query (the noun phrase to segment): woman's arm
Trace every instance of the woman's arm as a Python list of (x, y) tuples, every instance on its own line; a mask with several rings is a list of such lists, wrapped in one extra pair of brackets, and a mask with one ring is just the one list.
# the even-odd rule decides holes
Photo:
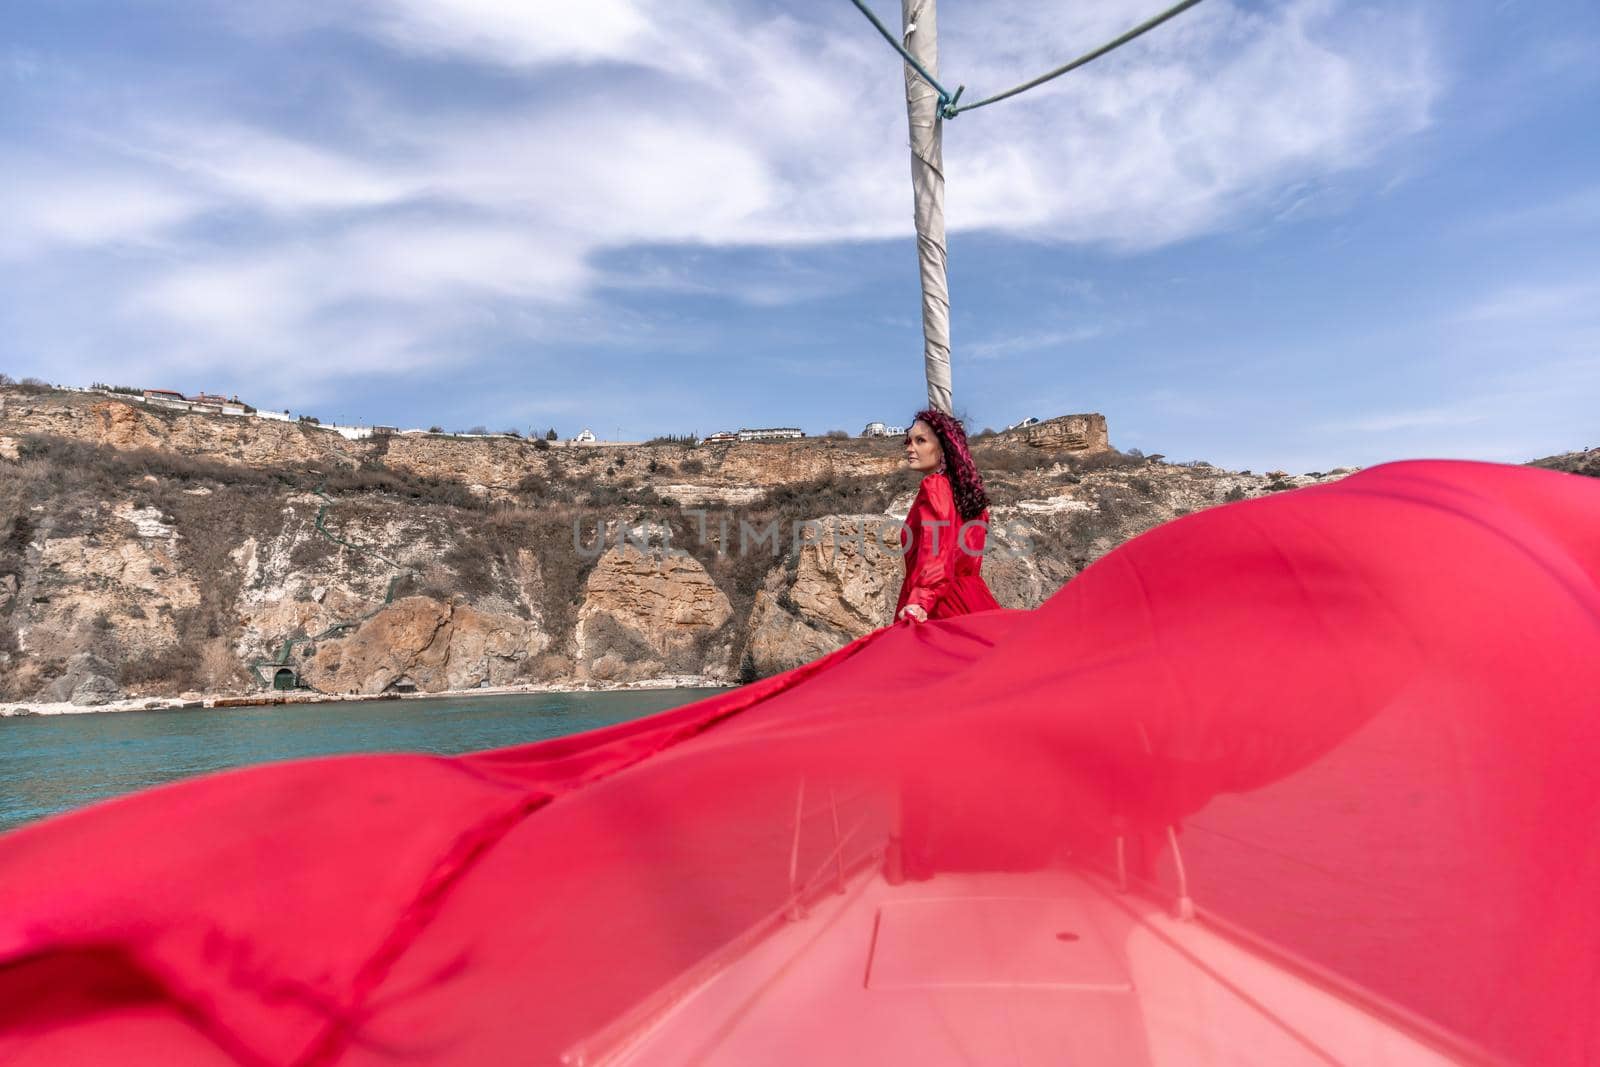
[(953, 572), (953, 560), (959, 528), (951, 488), (944, 475), (931, 475), (924, 479), (918, 497), (907, 520), (919, 537), (914, 560), (910, 571), (912, 588), (906, 602), (906, 609), (914, 606), (921, 610), (924, 618), (931, 612)]

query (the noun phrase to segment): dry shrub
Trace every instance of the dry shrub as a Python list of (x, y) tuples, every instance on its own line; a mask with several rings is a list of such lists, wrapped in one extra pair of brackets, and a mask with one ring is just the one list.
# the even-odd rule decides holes
[(201, 671), (196, 649), (181, 642), (155, 653), (127, 659), (119, 664), (118, 683), (124, 689), (160, 690), (175, 693), (198, 689)]
[(640, 638), (633, 630), (618, 623), (610, 615), (598, 614), (591, 617), (586, 627), (586, 645), (594, 659), (611, 652), (628, 662), (637, 662), (656, 658), (656, 652)]
[(289, 555), (289, 562), (296, 569), (306, 571), (325, 568), (343, 548), (312, 530), (305, 538), (296, 542)]
[(517, 494), (535, 502), (566, 501), (573, 499), (573, 492), (566, 485), (566, 476), (554, 471), (550, 474), (540, 474), (533, 469), (517, 481)]
[(591, 508), (653, 507), (663, 504), (662, 499), (652, 486), (637, 486), (631, 478), (620, 478), (614, 483), (606, 485), (594, 485), (585, 494), (585, 502)]
[(551, 633), (570, 631), (570, 620), (576, 615), (571, 603), (577, 599), (593, 561), (581, 559), (573, 544), (571, 509), (500, 508), (468, 521), (465, 516), (456, 530), (454, 543), (443, 560), (456, 573), (463, 592), (472, 597), (481, 597), (497, 591), (497, 578), (515, 568), (518, 551), (530, 550), (539, 557), (544, 588), (544, 602), (538, 606)]
[(1017, 473), (1043, 469), (1062, 461), (1062, 457), (1040, 450), (1027, 447), (989, 447), (975, 451), (974, 460), (981, 472)]
[(1148, 499), (1153, 499), (1159, 495), (1159, 489), (1151, 479), (1143, 476), (1136, 476), (1128, 480), (1128, 486), (1141, 496)]
[(225, 638), (217, 638), (205, 642), (199, 650), (197, 671), (201, 678), (203, 691), (214, 692), (237, 690), (247, 685), (246, 669), (233, 652), (231, 642)]
[(345, 495), (384, 494), (420, 503), (440, 504), (465, 510), (481, 511), (489, 507), (485, 500), (471, 491), (465, 483), (459, 480), (430, 478), (376, 464), (368, 463), (353, 469), (341, 469), (327, 472), (321, 476), (322, 487), (327, 493)]
[(1122, 452), (1115, 449), (1109, 449), (1105, 451), (1074, 454), (1068, 457), (1068, 461), (1073, 469), (1080, 472), (1128, 468), (1142, 466), (1146, 461), (1145, 456)]
[(811, 519), (838, 514), (881, 514), (895, 498), (916, 487), (921, 477), (907, 467), (887, 476), (844, 477), (828, 476), (812, 480), (787, 483), (770, 489), (753, 510), (760, 512), (772, 512), (789, 521)]
[(575, 626), (577, 611), (581, 604), (584, 585), (598, 558), (593, 552), (581, 552), (577, 544), (580, 534), (592, 542), (596, 520), (603, 524), (605, 518), (576, 508), (552, 508), (525, 513), (526, 533), (532, 545), (537, 545), (541, 566), (543, 601), (540, 608), (546, 630), (552, 636), (552, 648), (560, 648)]

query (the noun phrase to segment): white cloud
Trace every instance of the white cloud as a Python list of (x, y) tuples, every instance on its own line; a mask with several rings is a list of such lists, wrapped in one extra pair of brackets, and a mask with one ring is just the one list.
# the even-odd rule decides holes
[(124, 146), (130, 155), (149, 159), (176, 174), (212, 188), (237, 203), (269, 211), (296, 211), (371, 207), (401, 202), (424, 191), (418, 183), (420, 175), (404, 161), (364, 160), (285, 136), (232, 123), (206, 122), (178, 122), (169, 120), (136, 128)]
[(702, 255), (665, 257), (647, 255), (638, 257), (607, 272), (598, 282), (602, 288), (676, 293), (735, 300), (755, 307), (778, 307), (826, 297), (844, 291), (851, 283), (835, 273), (806, 266), (784, 252), (763, 257), (763, 263), (711, 272)]
[(1461, 320), (1466, 323), (1533, 321), (1538, 324), (1548, 324), (1555, 320), (1568, 321), (1578, 318), (1594, 321), (1600, 320), (1600, 283), (1585, 280), (1580, 282), (1561, 281), (1545, 283), (1526, 283), (1509, 286), (1483, 297), (1461, 314)]
[[(320, 321), (339, 321), (347, 331), (352, 307), (378, 326), (405, 322), (416, 328), (421, 342), (441, 326), (457, 325), (470, 316), (474, 298), (504, 297), (531, 304), (570, 302), (585, 288), (588, 270), (577, 250), (561, 251), (529, 234), (483, 225), (370, 223), (312, 240), (290, 242), (276, 248), (227, 257), (207, 257), (133, 285), (121, 310), (133, 316), (153, 314), (176, 326), (199, 346), (224, 344), (234, 351), (270, 358), (275, 351), (306, 362), (322, 373), (339, 373), (315, 346), (286, 350), (282, 340), (314, 334)], [(390, 331), (375, 329), (363, 334), (370, 339), (391, 336)]]
[[(606, 242), (695, 241), (754, 244), (883, 238), (905, 234), (909, 216), (898, 62), (863, 22), (757, 18), (714, 4), (661, 7), (610, 0), (598, 7), (486, 0), (371, 0), (348, 10), (346, 27), (412, 52), (446, 53), (462, 61), (529, 69), (603, 61), (652, 73), (650, 82), (615, 78), (567, 99), (552, 90), (536, 111), (420, 121), (404, 114), (381, 118), (384, 138), (409, 145), (408, 159), (342, 161), (312, 150), (206, 133), (184, 151), (249, 198), (360, 203), (423, 188), (495, 207), (525, 208), (538, 199), (545, 221), (581, 226)], [(1343, 8), (1323, 0), (1306, 0), (1262, 15), (1221, 2), (1200, 8), (1115, 57), (988, 110), (963, 116), (946, 129), (951, 231), (988, 227), (1040, 238), (1149, 247), (1215, 229), (1286, 183), (1359, 165), (1392, 140), (1423, 128), (1437, 87), (1424, 30), (1413, 13), (1387, 15), (1358, 40), (1343, 36)], [(1050, 5), (987, 5), (972, 25), (946, 18), (946, 52), (975, 85), (999, 86), (1134, 22), (1144, 9), (1130, 1), (1064, 13)]]
[[(1016, 98), (961, 117), (947, 133), (953, 224), (963, 220), (1027, 235), (1145, 249), (1224, 227), (1243, 212), (1263, 206), (1284, 185), (1366, 163), (1386, 144), (1424, 128), (1437, 87), (1425, 35), (1413, 15), (1393, 14), (1360, 49), (1341, 39), (1336, 5), (1316, 2), (1287, 5), (1266, 14), (1251, 14), (1229, 5), (1206, 5), (1130, 47), (1150, 51), (1124, 60), (1119, 54)], [(1048, 68), (1046, 53), (1071, 54), (1050, 31), (1057, 16), (1051, 5), (1032, 5), (1030, 22), (1001, 27), (1006, 39), (1038, 42), (1003, 75), (992, 70), (983, 81), (998, 86), (1015, 79), (1014, 71)], [(1071, 27), (1071, 39), (1086, 43), (1110, 36), (1110, 26), (1132, 24), (1137, 4), (1095, 5), (1095, 28)], [(1000, 52), (993, 31), (984, 39)]]
[(61, 248), (101, 247), (150, 242), (165, 229), (189, 219), (208, 205), (207, 197), (183, 186), (121, 167), (93, 173), (55, 171), (37, 161), (13, 160), (7, 180), (0, 184), (0, 215), (7, 221), (0, 229), (0, 259), (19, 259)]
[(351, 24), (379, 35), (402, 49), (423, 54), (455, 53), (514, 66), (564, 62), (647, 62), (657, 38), (651, 19), (631, 0), (585, 0), (580, 4), (554, 0), (371, 0), (350, 5)]
[(976, 359), (993, 359), (1041, 350), (1062, 348), (1101, 336), (1105, 331), (1105, 327), (1099, 324), (1086, 324), (1073, 329), (1050, 330), (983, 339), (960, 346), (960, 354)]
[(1393, 434), (1399, 431), (1430, 430), (1479, 424), (1489, 421), (1489, 414), (1484, 410), (1486, 402), (1474, 400), (1457, 407), (1445, 407), (1377, 412), (1354, 418), (1325, 423), (1319, 428), (1324, 432), (1340, 434)]
[[(223, 344), (330, 374), (319, 348), (336, 341), (376, 353), (393, 343), (397, 360), (429, 359), (476, 301), (580, 306), (611, 280), (591, 266), (598, 253), (640, 245), (780, 245), (904, 238), (911, 224), (899, 61), (853, 11), (807, 8), (794, 15), (757, 14), (717, 2), (648, 5), (634, 0), (365, 0), (351, 5), (285, 5), (260, 43), (295, 63), (296, 37), (335, 27), (372, 38), (405, 62), (448, 60), (466, 70), (527, 82), (504, 106), (406, 108), (366, 69), (343, 70), (352, 91), (330, 99), (321, 134), (264, 126), (222, 100), (176, 100), (99, 122), (97, 160), (74, 153), (7, 194), (8, 216), (26, 220), (0, 248), (15, 259), (59, 248), (133, 240), (169, 242), (165, 257), (110, 281), (122, 314), (146, 328), (165, 326), (192, 350)], [(1367, 12), (1360, 34), (1343, 30), (1345, 7), (1328, 0), (1302, 0), (1262, 13), (1214, 0), (1113, 57), (1023, 97), (961, 117), (946, 128), (950, 230), (995, 229), (1033, 239), (1146, 248), (1217, 230), (1273, 204), (1280, 188), (1368, 162), (1388, 143), (1424, 127), (1437, 86), (1424, 27), (1412, 12)], [(1135, 0), (1093, 5), (989, 4), (944, 20), (946, 70), (983, 92), (1039, 71), (1147, 15)], [(780, 302), (805, 289), (766, 278), (725, 291), (749, 302)], [(179, 242), (177, 226), (216, 214), (248, 226)], [(1015, 350), (1016, 338), (969, 347), (976, 356)]]

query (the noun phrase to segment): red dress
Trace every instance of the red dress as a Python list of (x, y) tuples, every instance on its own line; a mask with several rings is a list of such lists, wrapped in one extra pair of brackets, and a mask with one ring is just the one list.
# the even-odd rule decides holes
[(925, 476), (900, 534), (905, 563), (905, 574), (893, 617), (898, 621), (901, 611), (908, 603), (923, 607), (930, 619), (946, 618), (1000, 607), (980, 574), (989, 518), (987, 508), (972, 520), (962, 521), (956, 509), (950, 482), (945, 474), (936, 473)]

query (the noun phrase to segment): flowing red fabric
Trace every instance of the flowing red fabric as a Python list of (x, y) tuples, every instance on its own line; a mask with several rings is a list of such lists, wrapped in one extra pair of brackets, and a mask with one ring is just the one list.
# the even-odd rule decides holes
[(1309, 962), (1355, 994), (1398, 1007), (1490, 1057), (1536, 1065), (1600, 1063), (1600, 483), (1555, 472), (1442, 460), (1384, 465), (1335, 483), (1207, 510), (1162, 526), (1108, 554), (1035, 612), (990, 611), (915, 627), (886, 627), (797, 670), (642, 721), (542, 744), (459, 757), (346, 757), (266, 766), (178, 783), (47, 821), (0, 837), (0, 1061), (9, 1064), (549, 1064), (602, 1040), (837, 870), (880, 864), (886, 841), (912, 824), (930, 872), (1096, 863), (1118, 831), (1150, 839), (1179, 824), (1194, 897), (1203, 910)]
[(937, 473), (924, 477), (900, 534), (906, 570), (895, 608), (895, 619), (906, 605), (914, 604), (922, 608), (930, 619), (943, 619), (1001, 607), (980, 575), (990, 515), (986, 508), (971, 520), (963, 521), (955, 505), (952, 488), (946, 475)]

